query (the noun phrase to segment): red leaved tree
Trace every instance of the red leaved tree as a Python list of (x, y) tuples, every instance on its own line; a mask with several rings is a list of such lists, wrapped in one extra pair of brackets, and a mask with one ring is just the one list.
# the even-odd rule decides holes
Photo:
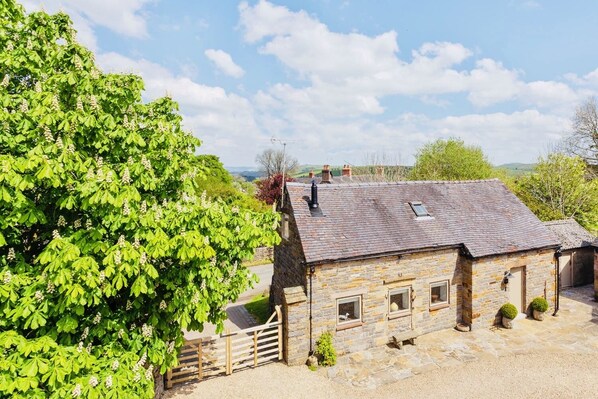
[[(257, 190), (255, 195), (257, 199), (265, 202), (270, 205), (275, 202), (279, 204), (281, 200), (282, 188), (282, 174), (275, 174), (269, 178), (265, 178), (260, 180), (256, 183), (257, 187)], [(295, 181), (292, 177), (286, 176), (284, 177), (285, 182), (291, 182)]]

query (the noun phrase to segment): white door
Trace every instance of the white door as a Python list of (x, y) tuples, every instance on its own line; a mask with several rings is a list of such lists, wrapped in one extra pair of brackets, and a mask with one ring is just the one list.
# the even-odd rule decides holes
[(563, 253), (559, 260), (559, 267), (560, 271), (559, 273), (560, 287), (564, 288), (573, 286), (573, 277), (572, 279), (573, 271), (573, 266), (571, 253)]
[(526, 309), (525, 294), (525, 266), (521, 267), (512, 268), (510, 271), (513, 276), (509, 281), (508, 285), (509, 295), (509, 302), (515, 305), (518, 309), (520, 313), (525, 313)]

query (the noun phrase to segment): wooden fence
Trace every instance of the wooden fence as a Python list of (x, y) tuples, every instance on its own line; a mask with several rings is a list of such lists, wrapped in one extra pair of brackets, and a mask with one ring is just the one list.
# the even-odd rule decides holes
[[(173, 385), (195, 380), (200, 381), (204, 379), (221, 375), (228, 375), (237, 370), (249, 367), (256, 367), (263, 364), (282, 359), (282, 320), (280, 307), (276, 306), (275, 311), (265, 324), (233, 332), (227, 331), (218, 335), (186, 341), (179, 355), (179, 365), (167, 372), (166, 381), (166, 387), (172, 389)], [(272, 320), (276, 317), (276, 321)]]

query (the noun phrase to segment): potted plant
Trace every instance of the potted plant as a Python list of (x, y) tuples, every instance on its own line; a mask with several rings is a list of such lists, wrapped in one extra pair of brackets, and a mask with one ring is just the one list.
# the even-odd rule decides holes
[(510, 303), (505, 303), (500, 309), (502, 317), (502, 323), (505, 328), (509, 329), (513, 328), (513, 320), (517, 317), (518, 313), (516, 306)]
[(544, 313), (548, 310), (549, 305), (546, 299), (542, 297), (537, 297), (532, 300), (531, 306), (533, 310), (533, 316), (535, 320), (543, 321), (544, 317)]

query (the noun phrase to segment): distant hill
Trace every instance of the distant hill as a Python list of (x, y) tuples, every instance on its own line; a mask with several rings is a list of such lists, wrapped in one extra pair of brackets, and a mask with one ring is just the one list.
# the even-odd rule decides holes
[(536, 164), (514, 163), (509, 163), (500, 165), (495, 168), (501, 169), (506, 171), (509, 175), (514, 176), (519, 176), (527, 174), (532, 173), (536, 166)]
[(235, 176), (241, 176), (246, 180), (250, 182), (263, 176), (263, 173), (259, 171), (256, 167), (229, 167), (225, 166), (225, 169), (231, 174)]

